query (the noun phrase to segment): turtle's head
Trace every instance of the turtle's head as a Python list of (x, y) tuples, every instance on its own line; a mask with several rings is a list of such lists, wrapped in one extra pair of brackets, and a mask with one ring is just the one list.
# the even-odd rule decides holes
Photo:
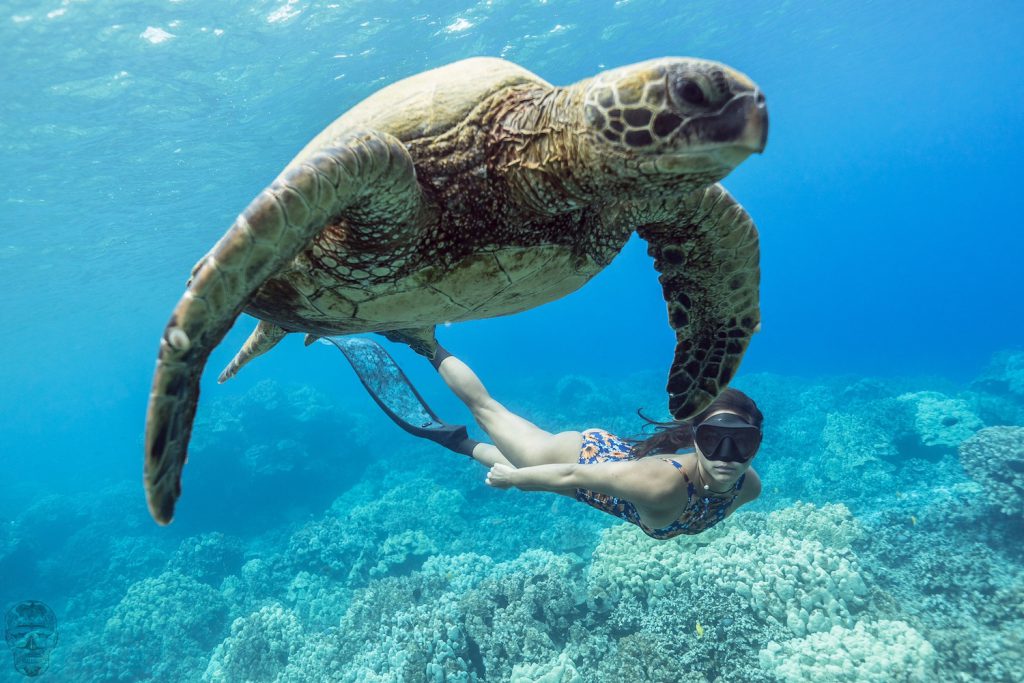
[(766, 144), (768, 119), (764, 96), (748, 77), (720, 63), (688, 58), (661, 58), (603, 72), (584, 84), (583, 105), (589, 151), (613, 174), (628, 177), (664, 177), (677, 183), (690, 181), (696, 186), (719, 181), (751, 154), (762, 152)]

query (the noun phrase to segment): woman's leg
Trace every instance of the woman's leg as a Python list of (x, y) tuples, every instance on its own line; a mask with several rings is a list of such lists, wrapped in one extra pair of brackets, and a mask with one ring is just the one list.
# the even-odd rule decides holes
[[(487, 458), (502, 456), (513, 466), (518, 467), (556, 463), (577, 463), (582, 440), (581, 433), (572, 431), (553, 434), (541, 429), (523, 418), (511, 412), (490, 396), (477, 376), (466, 364), (453, 356), (447, 356), (436, 365), (442, 378), (459, 399), (469, 408), (475, 420), (494, 442), (498, 454), (489, 451), (484, 443), (474, 449), (473, 457), (482, 463)], [(491, 464), (503, 461), (495, 459)]]

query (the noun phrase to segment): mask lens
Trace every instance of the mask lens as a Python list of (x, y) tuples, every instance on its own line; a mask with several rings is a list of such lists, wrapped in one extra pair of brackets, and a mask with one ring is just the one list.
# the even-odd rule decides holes
[(705, 455), (713, 453), (718, 447), (724, 435), (720, 429), (713, 425), (701, 424), (694, 427), (694, 440), (696, 444)]
[(756, 428), (751, 427), (746, 429), (735, 429), (731, 437), (736, 445), (737, 449), (748, 458), (753, 456), (760, 444), (761, 440), (761, 434)]
[[(761, 437), (760, 430), (753, 426), (735, 419), (733, 424), (724, 424), (707, 421), (696, 426), (694, 430), (694, 439), (703, 454), (710, 460), (724, 460), (744, 462), (752, 458), (760, 445)], [(723, 444), (726, 439), (732, 443)], [(709, 419), (715, 420), (716, 416)]]

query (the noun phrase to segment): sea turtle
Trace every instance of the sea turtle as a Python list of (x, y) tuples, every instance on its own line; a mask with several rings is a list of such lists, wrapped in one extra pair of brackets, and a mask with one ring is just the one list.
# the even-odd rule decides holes
[(430, 357), (435, 349), (434, 324), (512, 314), (557, 299), (581, 287), (612, 260), (635, 230), (646, 241), (661, 283), (677, 345), (667, 387), (671, 414), (682, 419), (699, 411), (729, 383), (759, 322), (759, 249), (756, 228), (747, 213), (717, 182), (751, 154), (764, 150), (768, 118), (763, 94), (748, 77), (722, 64), (690, 58), (660, 58), (606, 71), (567, 87), (555, 87), (518, 65), (497, 58), (472, 58), (411, 76), (371, 94), (319, 133), (247, 208), (197, 266), (163, 333), (147, 416), (144, 477), (150, 511), (159, 524), (171, 521), (198, 399), (200, 376), (210, 353), (243, 310), (260, 320), (255, 330), (221, 376), (222, 382), (292, 332), (321, 336), (378, 331)]

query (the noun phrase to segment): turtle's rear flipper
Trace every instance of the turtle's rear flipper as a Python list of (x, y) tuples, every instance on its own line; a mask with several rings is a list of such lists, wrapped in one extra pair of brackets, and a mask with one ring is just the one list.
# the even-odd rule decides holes
[(381, 345), (369, 339), (356, 337), (325, 337), (318, 340), (324, 344), (334, 345), (342, 352), (371, 396), (388, 416), (401, 428), (413, 435), (431, 440), (455, 452), (471, 456), (473, 448), (478, 442), (469, 438), (465, 425), (453, 425), (443, 422), (430, 408), (395, 361)]
[(276, 324), (261, 320), (248, 338), (242, 348), (218, 377), (218, 383), (223, 383), (237, 375), (240, 369), (252, 359), (265, 353), (271, 349), (286, 336), (287, 331)]

